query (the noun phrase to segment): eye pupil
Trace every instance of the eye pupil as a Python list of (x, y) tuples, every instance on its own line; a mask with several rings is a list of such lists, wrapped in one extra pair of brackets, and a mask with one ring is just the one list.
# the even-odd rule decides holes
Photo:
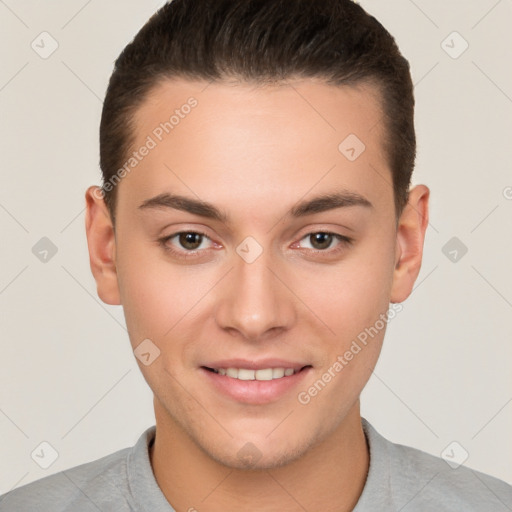
[(328, 248), (331, 244), (333, 235), (328, 233), (316, 233), (312, 235), (310, 235), (311, 242), (313, 246), (317, 249), (323, 249)]
[(192, 250), (196, 249), (200, 246), (201, 242), (202, 235), (198, 233), (181, 233), (179, 236), (179, 242), (184, 248)]

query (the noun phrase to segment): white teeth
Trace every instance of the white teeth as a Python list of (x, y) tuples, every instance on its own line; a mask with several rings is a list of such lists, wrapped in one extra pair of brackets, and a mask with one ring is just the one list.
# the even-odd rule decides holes
[(226, 375), (229, 377), (236, 378), (238, 378), (238, 369), (234, 368), (228, 368), (226, 371)]
[(268, 381), (281, 378), (286, 376), (290, 376), (297, 372), (292, 368), (268, 368), (255, 370), (251, 369), (237, 368), (224, 368), (214, 369), (214, 372), (223, 375), (241, 380), (249, 380)]
[(285, 374), (285, 369), (283, 368), (274, 368), (272, 371), (272, 377), (275, 378), (280, 378), (284, 376)]
[(272, 380), (273, 376), (273, 370), (270, 368), (266, 369), (259, 369), (255, 371), (255, 379), (257, 380), (264, 381), (268, 381)]
[(254, 380), (255, 378), (255, 370), (245, 369), (239, 369), (238, 372), (238, 377), (236, 377), (240, 380)]

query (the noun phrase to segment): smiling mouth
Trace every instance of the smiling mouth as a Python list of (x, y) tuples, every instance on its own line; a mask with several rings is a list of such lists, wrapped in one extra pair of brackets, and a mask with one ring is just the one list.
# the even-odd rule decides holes
[(272, 367), (259, 369), (235, 368), (232, 367), (228, 368), (211, 368), (203, 366), (203, 368), (213, 373), (239, 380), (248, 381), (254, 380), (261, 381), (270, 381), (285, 378), (291, 376), (311, 367), (311, 365), (307, 365), (297, 370), (292, 368), (278, 367)]

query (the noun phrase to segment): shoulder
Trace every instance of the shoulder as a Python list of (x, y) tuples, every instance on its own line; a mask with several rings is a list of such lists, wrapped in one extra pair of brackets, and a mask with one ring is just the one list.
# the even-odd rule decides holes
[(363, 419), (363, 425), (370, 447), (370, 470), (366, 484), (374, 483), (376, 493), (385, 494), (387, 503), (405, 512), (415, 510), (433, 509), (447, 512), (464, 510), (466, 512), (476, 511), (497, 512), (512, 510), (512, 486), (498, 479), (462, 465), (450, 464), (443, 459), (414, 448), (390, 442), (379, 434), (367, 421)]
[(17, 488), (5, 494), (0, 497), (0, 512), (31, 512), (35, 511), (48, 512), (53, 511), (57, 512), (68, 510), (72, 504), (73, 510), (80, 511), (98, 510), (96, 503), (102, 502), (111, 495), (119, 498), (120, 489), (116, 487), (116, 482), (122, 484), (126, 479), (126, 458), (130, 450), (126, 448), (96, 460), (58, 472)]
[(438, 510), (459, 510), (463, 506), (465, 511), (507, 511), (512, 507), (512, 487), (503, 481), (465, 466), (452, 467), (444, 460), (414, 448), (396, 444), (392, 444), (391, 451), (393, 461), (392, 476), (397, 486), (404, 485), (414, 490), (416, 494), (410, 497), (412, 503), (439, 503), (443, 508)]
[[(93, 461), (73, 467), (16, 488), (0, 497), (0, 512), (85, 512), (103, 510), (131, 510), (127, 500), (129, 495), (128, 460), (135, 447), (128, 447)], [(139, 439), (145, 439), (147, 434), (154, 429), (149, 428)], [(121, 504), (125, 504), (126, 508), (122, 508)]]

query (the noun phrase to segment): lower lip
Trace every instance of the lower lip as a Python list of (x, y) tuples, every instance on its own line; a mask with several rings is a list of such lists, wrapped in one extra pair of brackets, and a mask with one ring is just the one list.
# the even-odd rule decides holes
[(202, 367), (199, 369), (211, 383), (222, 393), (239, 402), (255, 405), (262, 405), (276, 401), (292, 389), (300, 384), (313, 367), (307, 367), (292, 375), (268, 381), (249, 380), (245, 381), (219, 374)]

